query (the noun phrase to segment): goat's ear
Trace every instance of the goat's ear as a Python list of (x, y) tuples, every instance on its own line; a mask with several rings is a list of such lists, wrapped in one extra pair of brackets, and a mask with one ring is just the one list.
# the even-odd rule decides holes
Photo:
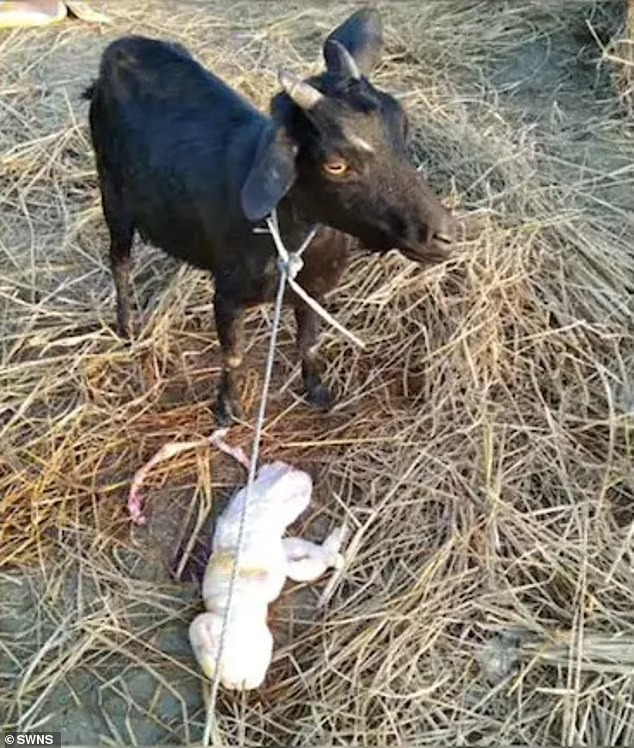
[(281, 128), (271, 127), (265, 129), (260, 139), (253, 164), (241, 189), (241, 204), (245, 215), (250, 222), (258, 221), (270, 214), (291, 187), (296, 177), (295, 158), (298, 148)]
[(330, 34), (325, 41), (323, 50), (327, 68), (330, 72), (342, 72), (339, 68), (341, 56), (333, 52), (333, 45), (329, 45), (329, 42), (336, 41), (348, 51), (354, 60), (359, 71), (363, 75), (367, 76), (378, 63), (382, 54), (383, 42), (381, 19), (378, 11), (372, 8), (363, 8), (353, 14)]

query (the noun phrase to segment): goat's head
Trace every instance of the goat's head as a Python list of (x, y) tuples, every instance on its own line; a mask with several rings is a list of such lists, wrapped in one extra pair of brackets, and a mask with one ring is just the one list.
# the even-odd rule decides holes
[[(327, 37), (323, 50), (326, 71), (304, 81), (286, 72), (279, 73), (283, 89), (270, 103), (276, 127), (263, 140), (257, 161), (268, 170), (268, 196), (281, 196), (294, 183), (293, 194), (311, 218), (357, 237), (367, 249), (383, 252), (395, 247), (415, 261), (439, 261), (446, 258), (455, 233), (453, 217), (421, 178), (407, 157), (408, 120), (403, 108), (395, 98), (372, 85), (366, 77), (377, 63), (382, 51), (381, 21), (375, 10), (359, 10)], [(243, 206), (252, 216), (258, 213), (258, 200), (244, 198), (254, 195), (252, 179), (250, 190), (243, 190)]]

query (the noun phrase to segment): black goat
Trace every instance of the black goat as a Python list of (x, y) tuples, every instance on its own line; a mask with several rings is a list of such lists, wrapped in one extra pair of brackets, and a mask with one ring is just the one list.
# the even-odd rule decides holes
[[(347, 262), (353, 236), (367, 249), (383, 253), (394, 247), (416, 262), (445, 260), (455, 232), (453, 219), (408, 161), (406, 152), (407, 118), (400, 104), (390, 95), (376, 89), (366, 77), (378, 61), (382, 46), (381, 20), (374, 10), (362, 9), (333, 31), (324, 44), (326, 72), (304, 81), (284, 71), (278, 75), (283, 90), (272, 99), (269, 118), (195, 61), (182, 46), (133, 35), (111, 43), (103, 53), (98, 78), (84, 96), (90, 100), (90, 123), (105, 217), (111, 234), (110, 257), (116, 287), (119, 334), (130, 336), (130, 252), (134, 230), (169, 254), (212, 273), (215, 279), (214, 312), (224, 363), (215, 410), (222, 423), (242, 416), (235, 375), (243, 360), (242, 317), (246, 306), (272, 300), (279, 275), (271, 236), (252, 229), (277, 206), (281, 233), (289, 249), (296, 248), (314, 222), (322, 226), (304, 256), (304, 267), (296, 280), (317, 300), (335, 286)], [(331, 404), (331, 395), (321, 381), (316, 353), (318, 325), (315, 313), (290, 292), (296, 318), (303, 377), (309, 401), (326, 410)]]

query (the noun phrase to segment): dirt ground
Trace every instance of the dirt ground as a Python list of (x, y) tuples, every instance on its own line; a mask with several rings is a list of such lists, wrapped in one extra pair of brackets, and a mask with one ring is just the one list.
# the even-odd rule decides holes
[[(289, 318), (282, 334), (263, 456), (295, 461), (316, 479), (314, 506), (300, 526), (308, 537), (321, 537), (345, 515), (358, 530), (358, 548), (325, 611), (315, 605), (324, 584), (288, 587), (271, 612), (277, 654), (264, 688), (245, 696), (220, 692), (218, 730), (227, 745), (352, 745), (630, 744), (634, 742), (634, 574), (631, 429), (634, 410), (632, 302), (634, 211), (632, 123), (619, 110), (610, 66), (601, 60), (601, 48), (620, 30), (622, 2), (433, 2), (382, 2), (389, 43), (378, 81), (398, 88), (416, 126), (413, 156), (448, 203), (473, 217), (462, 238), (462, 258), (424, 273), (400, 258), (357, 258), (328, 308), (370, 343), (369, 354), (354, 352), (332, 332), (324, 336), (329, 376), (343, 395), (341, 406), (328, 416), (314, 416), (301, 401)], [(245, 475), (227, 458), (201, 449), (157, 470), (148, 487), (149, 526), (132, 529), (123, 507), (133, 471), (166, 440), (209, 434), (214, 426), (210, 403), (220, 360), (211, 317), (211, 280), (136, 242), (134, 282), (141, 334), (130, 351), (113, 334), (113, 290), (105, 258), (107, 245), (81, 92), (94, 75), (105, 44), (131, 31), (178, 39), (263, 107), (281, 63), (301, 72), (319, 61), (320, 39), (354, 7), (349, 2), (113, 2), (101, 4), (115, 24), (98, 28), (70, 20), (57, 27), (0, 33), (0, 312), (2, 323), (0, 414), (0, 518), (0, 723), (8, 728), (61, 730), (64, 744), (188, 744), (202, 740), (206, 693), (187, 641), (187, 626), (200, 607), (197, 579), (205, 562), (213, 517)], [(249, 316), (250, 368), (244, 396), (253, 415), (266, 349), (270, 313), (260, 309)], [(531, 358), (549, 382), (531, 392)], [(232, 438), (248, 448), (251, 431), (241, 426)], [(499, 312), (487, 311), (500, 291)]]

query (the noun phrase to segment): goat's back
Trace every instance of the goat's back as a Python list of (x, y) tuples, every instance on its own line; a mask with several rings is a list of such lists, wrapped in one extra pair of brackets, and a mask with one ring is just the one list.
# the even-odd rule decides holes
[(121, 38), (108, 46), (103, 55), (98, 78), (92, 90), (90, 120), (100, 177), (108, 189), (117, 195), (142, 235), (171, 254), (204, 268), (213, 269), (213, 256), (229, 237), (249, 228), (240, 206), (240, 189), (251, 166), (260, 136), (268, 122), (251, 104), (199, 64), (179, 45), (137, 36)]

